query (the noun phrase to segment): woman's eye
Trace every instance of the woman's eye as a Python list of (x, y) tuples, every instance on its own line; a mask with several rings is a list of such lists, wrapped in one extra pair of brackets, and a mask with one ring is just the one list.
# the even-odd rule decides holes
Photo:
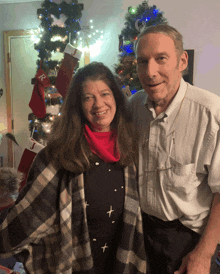
[(87, 97), (83, 97), (83, 101), (87, 101), (92, 98), (90, 97), (92, 96), (85, 96)]

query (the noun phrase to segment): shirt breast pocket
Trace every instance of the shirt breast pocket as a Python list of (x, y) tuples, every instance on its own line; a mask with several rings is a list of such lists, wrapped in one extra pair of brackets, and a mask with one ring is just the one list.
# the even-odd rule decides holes
[(167, 165), (163, 178), (163, 184), (166, 189), (181, 194), (186, 195), (190, 194), (193, 190), (195, 190), (200, 183), (196, 175), (196, 168), (194, 163), (184, 164), (182, 164), (176, 161), (172, 158), (170, 157), (167, 163)]

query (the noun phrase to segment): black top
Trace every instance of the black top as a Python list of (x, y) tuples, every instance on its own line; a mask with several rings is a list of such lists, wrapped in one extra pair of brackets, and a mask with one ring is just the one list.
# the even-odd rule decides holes
[(120, 232), (122, 224), (122, 219), (124, 200), (124, 175), (123, 168), (118, 165), (118, 163), (107, 163), (99, 159), (92, 166), (84, 175), (85, 177), (85, 199), (87, 206), (87, 219), (93, 257), (96, 274), (112, 273), (112, 269), (115, 261), (117, 243), (121, 233)]

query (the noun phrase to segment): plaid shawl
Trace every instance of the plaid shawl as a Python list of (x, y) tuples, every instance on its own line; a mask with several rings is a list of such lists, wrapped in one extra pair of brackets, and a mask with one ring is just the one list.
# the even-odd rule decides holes
[[(63, 170), (56, 170), (46, 159), (44, 149), (36, 156), (29, 173), (28, 182), (21, 192), (15, 204), (10, 210), (6, 218), (0, 227), (0, 257), (8, 257), (15, 254), (24, 263), (26, 272), (37, 274), (60, 273), (64, 274), (81, 273), (94, 274), (92, 257), (86, 215), (86, 206), (84, 194), (84, 188), (83, 173), (77, 176), (69, 171)], [(146, 273), (146, 259), (142, 227), (142, 221), (134, 169), (133, 167), (126, 167), (124, 172), (125, 174), (125, 196), (123, 220), (123, 230), (117, 251), (117, 257), (113, 274), (141, 274)]]

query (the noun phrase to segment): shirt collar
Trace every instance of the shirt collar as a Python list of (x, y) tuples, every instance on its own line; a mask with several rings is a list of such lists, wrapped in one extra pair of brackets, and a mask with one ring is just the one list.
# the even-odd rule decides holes
[[(187, 87), (187, 83), (185, 82), (183, 78), (181, 78), (180, 85), (178, 90), (172, 101), (168, 107), (163, 114), (163, 116), (165, 115), (166, 117), (170, 115), (173, 111), (182, 101), (185, 95)], [(145, 104), (151, 112), (153, 109), (153, 104), (148, 95), (145, 100)]]

